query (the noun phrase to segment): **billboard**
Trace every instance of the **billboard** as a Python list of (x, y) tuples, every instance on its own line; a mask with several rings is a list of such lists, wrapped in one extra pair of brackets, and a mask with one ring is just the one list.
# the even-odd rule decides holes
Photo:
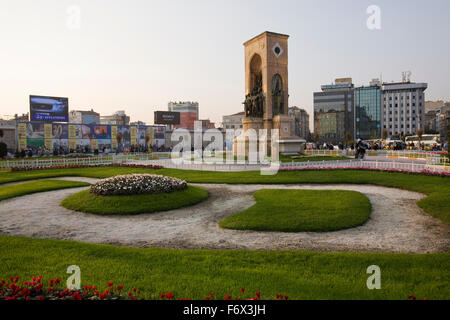
[(47, 121), (64, 122), (68, 122), (68, 98), (57, 97), (39, 96), (30, 95), (30, 121)]
[(154, 114), (154, 123), (157, 124), (169, 124), (176, 125), (180, 124), (180, 112), (175, 112), (159, 111), (155, 111)]
[(50, 152), (56, 151), (59, 152), (72, 151), (85, 152), (86, 149), (91, 151), (98, 150), (103, 153), (106, 150), (116, 150), (119, 145), (117, 138), (119, 132), (121, 136), (120, 143), (121, 149), (128, 150), (133, 146), (141, 149), (152, 146), (163, 146), (165, 142), (165, 126), (141, 126), (141, 127), (125, 125), (107, 125), (95, 124), (91, 125), (67, 123), (21, 122), (17, 124), (17, 144), (19, 150), (31, 149), (33, 152), (45, 149)]

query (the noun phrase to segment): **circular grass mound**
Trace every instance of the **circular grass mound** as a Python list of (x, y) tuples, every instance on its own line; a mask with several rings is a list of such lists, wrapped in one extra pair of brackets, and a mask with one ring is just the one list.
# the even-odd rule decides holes
[(91, 186), (90, 192), (99, 195), (107, 196), (116, 195), (152, 194), (167, 193), (183, 190), (187, 188), (187, 184), (186, 181), (175, 178), (160, 175), (148, 174), (129, 174), (127, 175), (120, 175), (100, 180)]
[(188, 186), (183, 190), (166, 193), (126, 195), (116, 195), (108, 196), (98, 195), (86, 190), (72, 195), (62, 201), (61, 205), (65, 208), (81, 212), (105, 215), (132, 215), (146, 213), (150, 213), (170, 210), (193, 205), (205, 200), (208, 196), (208, 192), (204, 189), (198, 187)]
[(321, 232), (341, 230), (362, 225), (370, 218), (371, 206), (369, 199), (364, 195), (355, 191), (329, 190), (295, 190), (263, 189), (254, 193), (256, 204), (241, 212), (226, 218), (219, 223), (220, 227), (230, 229), (264, 231), (295, 232)]

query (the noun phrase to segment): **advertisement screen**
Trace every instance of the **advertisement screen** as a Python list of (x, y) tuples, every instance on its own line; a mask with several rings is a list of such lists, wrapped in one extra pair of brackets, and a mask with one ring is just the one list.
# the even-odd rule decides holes
[(180, 124), (180, 113), (178, 112), (155, 111), (154, 114), (155, 124), (170, 124), (175, 125)]
[(36, 96), (30, 95), (30, 113), (31, 121), (47, 121), (68, 122), (68, 98), (54, 97), (40, 96)]

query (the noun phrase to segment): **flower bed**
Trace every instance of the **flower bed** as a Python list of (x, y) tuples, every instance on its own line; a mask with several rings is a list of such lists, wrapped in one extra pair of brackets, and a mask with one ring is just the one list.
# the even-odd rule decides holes
[(104, 167), (124, 167), (139, 168), (156, 169), (160, 169), (164, 168), (163, 166), (155, 165), (147, 165), (129, 164), (114, 163), (110, 164), (93, 164), (87, 165), (79, 164), (60, 165), (50, 166), (25, 167), (14, 167), (10, 168), (10, 171), (29, 171), (36, 170), (55, 169), (78, 168)]
[[(10, 277), (10, 281), (0, 280), (0, 300), (24, 300), (28, 301), (33, 300), (123, 300), (140, 300), (141, 291), (135, 288), (133, 288), (127, 292), (122, 285), (115, 286), (112, 281), (108, 282), (105, 290), (101, 290), (95, 286), (86, 285), (79, 289), (63, 289), (61, 279), (50, 279), (49, 284), (45, 286), (42, 280), (42, 276), (34, 277), (29, 281), (20, 282), (18, 277)], [(261, 292), (257, 291), (255, 295), (247, 294), (244, 288), (242, 288), (239, 295), (232, 296), (226, 293), (223, 300), (261, 300)], [(192, 300), (189, 298), (176, 297), (174, 293), (170, 292), (159, 294), (160, 300)], [(216, 298), (215, 294), (212, 292), (205, 297), (205, 301), (214, 299), (221, 300), (221, 298)], [(288, 296), (284, 295), (276, 294), (275, 300), (288, 300)]]
[(394, 172), (398, 173), (417, 174), (422, 174), (430, 176), (450, 177), (450, 171), (435, 171), (424, 169), (420, 171), (417, 171), (405, 169), (389, 169), (370, 167), (359, 166), (345, 167), (326, 167), (308, 166), (303, 167), (283, 167), (278, 170), (281, 171), (300, 171), (305, 170), (309, 171), (330, 170), (364, 170), (371, 171)]
[(171, 193), (171, 192), (184, 190), (188, 187), (186, 181), (170, 177), (148, 174), (130, 174), (128, 175), (121, 175), (109, 178), (103, 179), (92, 185), (89, 192), (103, 196), (118, 195), (154, 194), (165, 193)]

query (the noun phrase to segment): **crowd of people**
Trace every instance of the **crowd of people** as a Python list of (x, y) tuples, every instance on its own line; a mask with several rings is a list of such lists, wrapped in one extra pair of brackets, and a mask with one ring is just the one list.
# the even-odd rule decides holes
[[(386, 142), (380, 141), (363, 141), (367, 146), (366, 150), (393, 150), (398, 151), (402, 150), (431, 151), (443, 151), (448, 150), (448, 143), (435, 143), (430, 145), (426, 145), (423, 143), (419, 144), (411, 143), (413, 142), (408, 143), (400, 140)], [(336, 144), (329, 142), (325, 142), (322, 144), (309, 143), (307, 149), (322, 150), (344, 150), (346, 149), (355, 150), (359, 141), (357, 141), (349, 144), (340, 143)]]

